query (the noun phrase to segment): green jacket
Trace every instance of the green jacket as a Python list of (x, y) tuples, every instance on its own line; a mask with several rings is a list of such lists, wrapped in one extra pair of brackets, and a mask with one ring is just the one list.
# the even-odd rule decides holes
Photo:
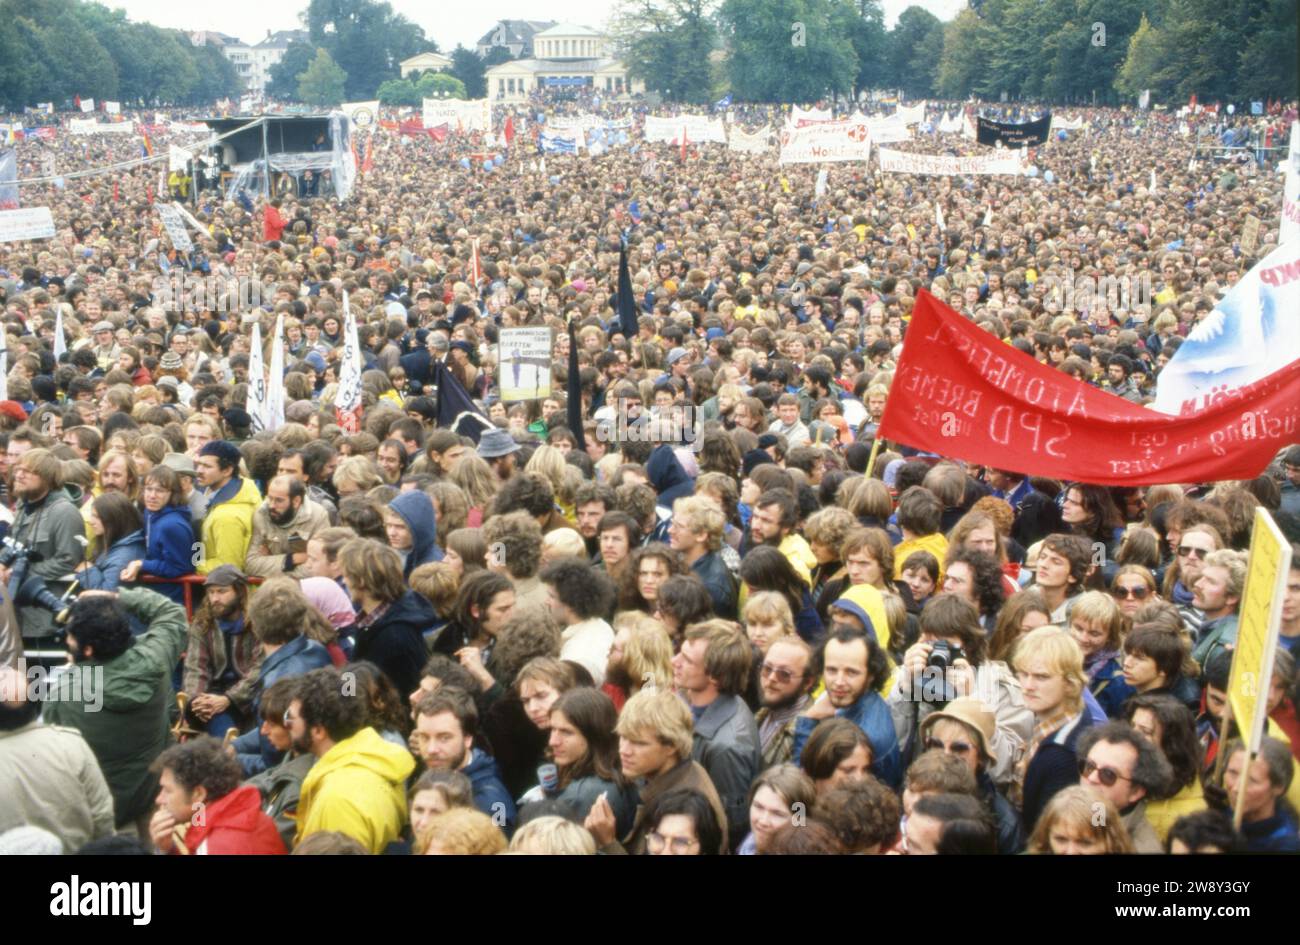
[(152, 809), (158, 781), (148, 768), (171, 741), (169, 723), (172, 698), (171, 676), (186, 641), (187, 625), (184, 607), (153, 591), (142, 588), (118, 590), (118, 597), (124, 608), (150, 629), (132, 642), (126, 651), (106, 662), (95, 660), (75, 664), (69, 672), (59, 677), (53, 698), (44, 705), (45, 722), (79, 729), (96, 756), (113, 796), (117, 826), (128, 825)]
[(315, 763), (316, 757), (309, 752), (287, 758), (279, 764), (249, 779), (246, 783), (258, 788), (263, 798), (262, 810), (273, 819), (287, 849), (291, 850), (297, 829), (297, 816), (300, 794), (303, 781)]
[[(10, 535), (27, 547), (39, 560), (31, 560), (26, 576), (44, 578), (55, 593), (62, 593), (67, 586), (61, 579), (69, 575), (84, 558), (85, 546), (78, 539), (85, 534), (83, 520), (76, 504), (81, 498), (80, 490), (75, 485), (50, 491), (42, 500), (34, 503), (18, 501)], [(18, 618), (23, 636), (28, 638), (48, 635), (54, 632), (54, 615), (41, 607), (26, 606), (18, 608)]]

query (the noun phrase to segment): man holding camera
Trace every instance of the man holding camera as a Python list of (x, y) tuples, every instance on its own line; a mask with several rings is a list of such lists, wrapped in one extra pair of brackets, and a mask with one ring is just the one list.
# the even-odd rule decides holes
[[(0, 566), (0, 583), (7, 585), (16, 568), (25, 568), (24, 579), (39, 578), (51, 583), (62, 582), (82, 560), (84, 555), (84, 529), (80, 512), (63, 486), (61, 461), (48, 449), (37, 448), (24, 453), (14, 466), (14, 491), (17, 502), (15, 517), (10, 536), (26, 550), (26, 561), (7, 553), (0, 557), (6, 563)], [(16, 610), (24, 639), (50, 636), (55, 633), (54, 613), (47, 608), (22, 604)], [(12, 590), (17, 597), (17, 587)]]
[(906, 745), (929, 715), (952, 700), (964, 697), (977, 697), (994, 714), (996, 726), (989, 744), (990, 760), (987, 772), (996, 785), (1003, 788), (1012, 781), (1015, 767), (1033, 733), (1033, 715), (1025, 705), (1019, 683), (1004, 663), (986, 659), (987, 641), (974, 605), (952, 593), (941, 594), (932, 599), (921, 612), (919, 640), (904, 655), (903, 666), (887, 699), (901, 744)]

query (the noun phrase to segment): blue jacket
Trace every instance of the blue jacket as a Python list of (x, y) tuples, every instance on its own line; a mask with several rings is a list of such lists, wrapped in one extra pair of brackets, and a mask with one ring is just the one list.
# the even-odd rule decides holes
[(513, 800), (503, 784), (495, 759), (478, 748), (473, 748), (469, 763), (461, 772), (471, 780), (474, 804), (477, 809), (491, 817), (499, 824), (504, 816), (506, 832), (512, 831), (516, 818), (516, 808)]
[(652, 451), (646, 463), (646, 472), (651, 484), (658, 494), (657, 504), (670, 510), (676, 499), (694, 494), (694, 484), (677, 459), (672, 446), (668, 444), (661, 444)]
[[(836, 716), (849, 719), (865, 733), (872, 747), (873, 760), (871, 772), (896, 791), (902, 786), (903, 765), (897, 734), (888, 704), (878, 693), (873, 690), (867, 692), (853, 705), (836, 711)], [(791, 761), (798, 765), (804, 745), (820, 720), (799, 716), (796, 721)]]
[(737, 616), (737, 588), (735, 580), (718, 552), (708, 552), (691, 565), (692, 570), (704, 584), (711, 599), (715, 616), (734, 621)]
[(353, 659), (373, 662), (398, 688), (398, 692), (413, 692), (419, 685), (421, 671), (427, 657), (422, 633), (437, 620), (433, 605), (426, 598), (408, 589), (388, 609), (380, 618), (368, 627), (356, 629)]
[(1076, 747), (1081, 734), (1094, 723), (1088, 712), (1083, 710), (1080, 716), (1048, 736), (1042, 741), (1027, 767), (1023, 787), (1022, 820), (1025, 830), (1032, 833), (1039, 817), (1050, 801), (1060, 790), (1079, 783), (1078, 757)]
[(121, 582), (120, 573), (130, 562), (141, 559), (145, 552), (145, 538), (143, 530), (138, 529), (119, 539), (108, 549), (97, 557), (94, 563), (87, 566), (80, 579), (81, 586), (87, 589), (108, 590), (116, 590)]
[(443, 554), (437, 545), (436, 516), (431, 498), (419, 489), (398, 494), (389, 507), (405, 521), (412, 535), (413, 544), (406, 556), (404, 575), (409, 578), (412, 571), (421, 564), (442, 560)]
[[(295, 677), (331, 664), (330, 652), (318, 642), (301, 635), (263, 659), (252, 704), (252, 712), (255, 720), (260, 720), (260, 697), (272, 684), (281, 679)], [(234, 743), (236, 754), (247, 777), (272, 767), (280, 760), (281, 755), (260, 732), (260, 723), (256, 723), (253, 728), (239, 736)]]
[(1247, 851), (1251, 853), (1282, 852), (1300, 852), (1300, 838), (1297, 831), (1297, 821), (1295, 815), (1282, 806), (1285, 801), (1278, 801), (1279, 805), (1273, 817), (1251, 823), (1242, 823), (1242, 832), (1245, 838)]
[[(174, 506), (168, 505), (156, 512), (145, 510), (145, 524), (146, 548), (142, 561), (141, 573), (163, 578), (175, 578), (194, 573), (194, 546), (195, 540), (190, 509), (186, 505)], [(152, 586), (160, 593), (177, 602), (184, 602), (182, 585), (162, 584)]]
[(1091, 692), (1109, 719), (1117, 719), (1121, 717), (1123, 705), (1136, 691), (1124, 679), (1120, 661), (1115, 657), (1105, 663), (1101, 670), (1097, 673), (1089, 687)]

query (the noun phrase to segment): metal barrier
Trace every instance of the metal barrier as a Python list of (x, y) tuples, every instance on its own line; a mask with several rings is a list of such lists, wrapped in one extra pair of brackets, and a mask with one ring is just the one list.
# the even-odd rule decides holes
[[(176, 578), (163, 578), (152, 575), (142, 575), (138, 576), (138, 583), (158, 585), (163, 584), (182, 585), (183, 602), (186, 610), (187, 620), (193, 620), (194, 604), (194, 586), (203, 586), (206, 575), (194, 574), (186, 575)], [(263, 577), (249, 575), (247, 579), (248, 583), (255, 586), (263, 582)]]

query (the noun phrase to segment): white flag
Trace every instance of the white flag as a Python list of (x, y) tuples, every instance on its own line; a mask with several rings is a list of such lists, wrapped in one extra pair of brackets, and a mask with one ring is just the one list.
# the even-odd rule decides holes
[(249, 387), (246, 408), (252, 419), (252, 427), (255, 433), (263, 428), (267, 399), (266, 376), (264, 368), (260, 321), (254, 321), (252, 328), (248, 369)]
[(1293, 122), (1291, 127), (1289, 151), (1286, 162), (1279, 233), (1279, 245), (1284, 245), (1294, 240), (1300, 239), (1300, 122)]
[(1155, 193), (1157, 189), (1156, 170), (1153, 168), (1150, 173), (1150, 180), (1148, 189), (1149, 193)]
[(828, 167), (823, 166), (817, 175), (815, 186), (815, 197), (820, 198), (826, 194), (828, 183), (828, 175), (829, 171)]
[(56, 314), (55, 333), (53, 343), (53, 353), (56, 363), (67, 350), (66, 340), (63, 326), (62, 305), (58, 304), (56, 308)]
[(269, 376), (263, 422), (263, 429), (271, 431), (277, 430), (284, 425), (285, 419), (284, 361), (285, 359), (283, 313), (277, 316), (271, 354)]
[(351, 310), (348, 293), (343, 294), (344, 320), (344, 350), (339, 369), (339, 382), (335, 405), (336, 411), (345, 413), (358, 410), (362, 407), (361, 388), (362, 364), (356, 322)]
[(946, 231), (946, 225), (941, 206), (936, 203), (936, 224), (941, 231)]
[(8, 400), (7, 371), (8, 373), (7, 356), (7, 340), (6, 333), (3, 328), (0, 328), (0, 400)]
[(991, 207), (986, 209), (986, 212), (983, 218), (981, 225), (985, 227), (989, 226), (991, 222), (992, 218), (992, 214)]

